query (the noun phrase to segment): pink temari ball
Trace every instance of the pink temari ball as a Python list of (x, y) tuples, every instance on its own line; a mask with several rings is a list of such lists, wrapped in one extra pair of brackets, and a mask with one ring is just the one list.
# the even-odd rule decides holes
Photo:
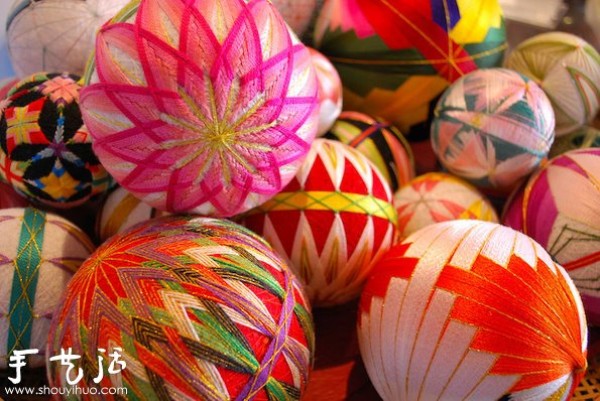
[(568, 272), (581, 294), (588, 319), (591, 323), (600, 324), (600, 149), (593, 148), (571, 151), (553, 159), (542, 169), (532, 176), (523, 188), (510, 200), (503, 217), (503, 224), (523, 232), (539, 242)]
[(316, 73), (318, 81), (319, 93), (319, 123), (317, 135), (322, 137), (332, 127), (341, 113), (343, 104), (342, 99), (342, 85), (340, 77), (337, 71), (331, 62), (321, 53), (311, 48), (309, 48)]
[(89, 85), (82, 93), (81, 102), (85, 121), (94, 139), (94, 149), (101, 161), (124, 188), (151, 206), (172, 212), (194, 212), (205, 215), (230, 216), (259, 205), (281, 190), (295, 175), (315, 136), (318, 123), (317, 80), (308, 50), (290, 31), (272, 4), (265, 0), (209, 0), (201, 1), (167, 0), (143, 0), (132, 2), (100, 30), (97, 37), (95, 58), (90, 64), (85, 78)]

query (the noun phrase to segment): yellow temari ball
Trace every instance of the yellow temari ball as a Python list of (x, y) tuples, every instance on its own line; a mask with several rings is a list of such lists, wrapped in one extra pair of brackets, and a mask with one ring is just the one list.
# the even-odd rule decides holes
[(498, 217), (490, 201), (474, 187), (465, 181), (449, 174), (443, 173), (428, 173), (414, 179), (395, 193), (393, 202), (398, 214), (398, 227), (399, 237), (403, 238), (428, 225), (450, 220), (468, 219), (498, 222)]

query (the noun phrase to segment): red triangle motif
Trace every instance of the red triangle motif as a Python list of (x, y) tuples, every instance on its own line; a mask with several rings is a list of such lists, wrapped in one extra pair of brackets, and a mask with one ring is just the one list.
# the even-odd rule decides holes
[(303, 213), (309, 223), (318, 255), (321, 255), (325, 246), (335, 219), (336, 213), (329, 211), (307, 211)]
[(392, 223), (388, 219), (384, 219), (379, 217), (372, 217), (374, 229), (374, 238), (373, 243), (374, 249), (379, 249), (381, 246), (387, 232), (390, 228), (391, 225), (393, 229)]
[(357, 194), (368, 194), (369, 192), (367, 188), (363, 178), (351, 162), (346, 158), (344, 161), (344, 173), (342, 181), (339, 190), (342, 192)]
[[(381, 199), (385, 200), (390, 201), (390, 197), (388, 194), (392, 193), (390, 190), (386, 191), (386, 186), (385, 184), (376, 173), (374, 170), (372, 173), (372, 179), (373, 183), (372, 188), (372, 193), (375, 198)], [(376, 167), (372, 166), (375, 171)]]
[(339, 212), (343, 224), (343, 228), (345, 232), (347, 251), (347, 255), (352, 255), (355, 251), (364, 231), (370, 217), (370, 216), (363, 214), (347, 212)]
[(269, 218), (274, 228), (275, 234), (281, 243), (286, 254), (291, 255), (293, 250), (299, 223), (302, 211), (298, 210), (287, 210), (289, 211), (273, 212), (269, 212)]
[(294, 177), (282, 191), (283, 192), (296, 192), (301, 190), (301, 185), (297, 177)]
[(335, 172), (330, 172), (322, 161), (321, 157), (317, 157), (315, 160), (310, 172), (304, 185), (303, 190), (308, 191), (335, 191), (336, 189), (331, 179), (331, 174)]

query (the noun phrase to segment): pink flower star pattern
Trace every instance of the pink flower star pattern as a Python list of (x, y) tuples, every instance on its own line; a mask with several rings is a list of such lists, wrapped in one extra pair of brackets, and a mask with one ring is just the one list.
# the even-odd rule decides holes
[(40, 85), (40, 89), (41, 93), (49, 97), (52, 101), (56, 103), (69, 104), (79, 99), (79, 94), (81, 87), (78, 83), (68, 76), (57, 76)]
[(97, 38), (95, 66), (88, 74), (89, 83), (80, 96), (85, 122), (94, 139), (94, 149), (102, 162), (121, 185), (152, 206), (173, 212), (189, 211), (216, 216), (231, 216), (259, 205), (281, 190), (293, 177), (314, 139), (318, 123), (317, 82), (308, 51), (289, 30), (272, 5), (265, 0), (142, 0), (121, 13), (102, 28)]

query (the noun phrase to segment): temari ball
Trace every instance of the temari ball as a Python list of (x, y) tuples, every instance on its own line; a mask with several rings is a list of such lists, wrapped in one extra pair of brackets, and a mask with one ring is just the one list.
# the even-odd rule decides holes
[[(85, 367), (80, 387), (126, 387), (129, 399), (152, 400), (299, 400), (306, 385), (314, 348), (314, 338), (312, 318), (299, 283), (291, 271), (264, 240), (244, 228), (226, 220), (193, 217), (167, 217), (139, 225), (124, 233), (113, 237), (99, 248), (81, 268), (70, 283), (62, 306), (55, 315), (49, 338), (48, 351), (56, 353), (62, 348), (72, 348), (73, 352), (82, 356), (78, 366)], [(92, 381), (97, 375), (98, 347), (111, 352), (118, 348), (127, 368), (112, 376), (106, 371), (98, 386)], [(64, 370), (55, 362), (48, 369), (51, 385), (62, 387), (67, 384)], [(99, 397), (85, 396), (84, 400), (96, 399), (113, 400), (112, 396)]]
[(509, 228), (497, 224), (472, 220), (455, 220), (425, 227), (391, 249), (374, 268), (361, 298), (358, 323), (359, 346), (368, 374), (381, 397), (386, 401), (431, 400), (568, 400), (586, 370), (587, 327), (579, 295), (565, 270), (553, 261), (540, 245), (528, 237)]
[(503, 223), (527, 234), (538, 242), (566, 269), (580, 291), (589, 321), (600, 325), (600, 157), (600, 149), (594, 148), (570, 151), (551, 160), (546, 166), (531, 177), (520, 193), (516, 194), (507, 206), (503, 219)]
[(15, 77), (10, 77), (0, 80), (0, 101), (4, 99), (15, 84), (19, 82), (19, 79)]
[(0, 182), (0, 209), (3, 209), (17, 207), (24, 207), (29, 206), (29, 202), (25, 198), (20, 195), (10, 186), (4, 182)]
[(583, 39), (573, 34), (562, 32), (550, 32), (537, 35), (525, 41), (517, 46), (507, 59), (506, 66), (527, 76), (539, 84), (551, 101), (556, 117), (556, 135), (561, 136), (592, 122), (600, 108), (600, 55), (592, 45)]
[(550, 150), (549, 157), (553, 157), (558, 156), (571, 150), (589, 148), (596, 148), (600, 147), (600, 130), (591, 126), (584, 126), (570, 133), (555, 138), (555, 140)]
[(342, 85), (340, 77), (332, 63), (326, 57), (316, 50), (309, 48), (312, 60), (315, 70), (318, 82), (319, 98), (319, 123), (317, 133), (318, 137), (324, 135), (331, 127), (335, 122), (342, 110)]
[(77, 76), (68, 74), (48, 73), (38, 73), (23, 79), (10, 90), (7, 97), (0, 104), (0, 177), (14, 187), (19, 193), (46, 205), (62, 208), (80, 205), (92, 197), (104, 193), (112, 184), (112, 179), (92, 151), (91, 137), (83, 122), (79, 106), (79, 93), (81, 89)]
[(346, 111), (341, 114), (325, 137), (329, 139), (338, 140), (358, 150), (374, 163), (388, 183), (393, 191), (406, 184), (415, 176), (415, 164), (412, 151), (410, 146), (400, 131), (388, 122), (359, 112)]
[(480, 1), (476, 0), (419, 0), (331, 0), (326, 2), (318, 18), (315, 31), (316, 48), (332, 60), (340, 74), (344, 87), (344, 106), (346, 110), (354, 110), (380, 116), (396, 125), (410, 139), (427, 138), (434, 104), (446, 87), (460, 77), (476, 69), (495, 67), (502, 63), (506, 42), (505, 27), (500, 6), (497, 0)]
[(446, 91), (436, 107), (434, 120), (431, 129), (432, 147), (442, 165), (451, 173), (468, 180), (480, 188), (499, 195), (507, 194), (546, 159), (554, 138), (555, 117), (549, 100), (537, 84), (528, 78), (511, 70), (499, 68), (476, 71), (465, 76), (456, 82)]
[(124, 232), (129, 228), (139, 223), (155, 218), (161, 217), (167, 214), (144, 203), (124, 189), (119, 187), (110, 193), (104, 202), (96, 219), (96, 233), (99, 239), (103, 241), (116, 234)]
[(94, 150), (120, 185), (151, 206), (171, 212), (193, 212), (204, 215), (231, 216), (259, 205), (281, 190), (294, 176), (309, 149), (318, 125), (318, 87), (313, 65), (307, 48), (293, 35), (273, 5), (269, 1), (217, 0), (196, 1), (174, 0), (135, 0), (98, 32), (95, 59), (91, 62), (81, 100), (84, 119), (94, 139)]
[(281, 14), (286, 23), (288, 24), (295, 34), (301, 37), (303, 36), (309, 26), (312, 19), (317, 10), (317, 0), (270, 0)]
[(426, 226), (445, 221), (463, 219), (473, 219), (494, 222), (498, 223), (498, 217), (490, 201), (474, 187), (465, 181), (449, 174), (433, 172), (419, 176), (397, 191), (394, 195), (393, 202), (398, 214), (398, 232), (399, 238), (403, 239)]
[(277, 252), (288, 260), (291, 267), (304, 283), (310, 302), (316, 306), (331, 306), (344, 303), (358, 297), (373, 264), (391, 245), (395, 236), (396, 214), (392, 204), (392, 192), (379, 171), (364, 155), (349, 146), (336, 141), (317, 139), (296, 176), (281, 193), (245, 216), (244, 225), (261, 235), (272, 245)]
[(0, 283), (0, 369), (7, 369), (8, 359), (16, 350), (38, 349), (40, 353), (28, 357), (27, 367), (41, 367), (45, 365), (49, 356), (45, 354), (48, 333), (53, 313), (58, 306), (69, 281), (77, 269), (94, 250), (90, 240), (80, 229), (61, 217), (32, 208), (11, 208), (0, 210), (0, 268), (2, 272)]
[(82, 75), (89, 56), (93, 52), (94, 40), (96, 32), (104, 22), (113, 17), (130, 0), (14, 0), (6, 22), (7, 42), (13, 67), (18, 76), (25, 76), (42, 71), (69, 71), (76, 74)]
[(583, 13), (585, 21), (592, 30), (596, 37), (600, 37), (600, 1), (596, 0), (586, 0), (584, 8)]

